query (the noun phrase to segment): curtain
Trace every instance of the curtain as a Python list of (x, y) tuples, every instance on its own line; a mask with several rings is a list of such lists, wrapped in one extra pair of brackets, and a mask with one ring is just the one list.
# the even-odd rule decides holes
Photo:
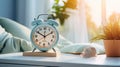
[(88, 35), (86, 23), (85, 7), (85, 3), (84, 0), (78, 0), (78, 6), (77, 10), (75, 10), (67, 9), (67, 13), (68, 12), (70, 16), (69, 17), (65, 22), (64, 29), (62, 32), (64, 32), (61, 34), (69, 40), (75, 43), (84, 43), (88, 42)]
[(36, 17), (40, 14), (45, 13), (47, 13), (49, 8), (49, 0), (17, 0), (16, 8), (17, 12), (16, 11), (17, 15), (16, 13), (17, 17), (16, 15), (16, 20), (20, 22), (24, 25), (30, 28), (31, 28), (31, 23), (34, 19)]

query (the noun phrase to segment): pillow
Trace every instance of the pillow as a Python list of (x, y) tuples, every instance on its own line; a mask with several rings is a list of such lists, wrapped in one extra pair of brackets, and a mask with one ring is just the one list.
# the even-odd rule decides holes
[(30, 37), (29, 39), (30, 33), (30, 29), (29, 29), (23, 25), (20, 24), (15, 21), (12, 20), (8, 18), (0, 17), (0, 26), (1, 24), (0, 29), (0, 53), (8, 53), (19, 52), (23, 51), (21, 52), (25, 51), (29, 51), (33, 50), (33, 46), (31, 45), (29, 41), (30, 41)]
[(7, 32), (12, 34), (13, 36), (18, 37), (22, 39), (24, 39), (28, 41), (30, 41), (30, 37), (29, 39), (30, 33), (30, 29), (21, 24), (19, 24), (19, 23), (8, 18), (0, 17), (0, 24)]
[(97, 52), (97, 54), (101, 54), (105, 53), (104, 47), (101, 45), (94, 43), (75, 43), (77, 44), (73, 44), (65, 46), (59, 50), (64, 53), (72, 53), (79, 54), (83, 52), (84, 48), (91, 46), (95, 47), (95, 48)]
[(11, 36), (13, 35), (9, 33), (4, 30), (5, 29), (0, 26), (0, 53), (8, 53), (19, 52), (23, 51), (21, 52), (26, 51), (31, 51), (33, 48), (31, 44), (29, 44), (31, 43), (23, 39), (13, 36)]

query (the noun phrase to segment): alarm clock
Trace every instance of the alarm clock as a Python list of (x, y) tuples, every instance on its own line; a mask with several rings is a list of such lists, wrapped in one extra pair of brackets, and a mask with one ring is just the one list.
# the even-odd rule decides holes
[(51, 19), (44, 20), (42, 19), (37, 19), (39, 18), (35, 19), (32, 23), (33, 27), (34, 26), (31, 32), (30, 38), (33, 45), (34, 45), (35, 49), (37, 48), (38, 49), (43, 52), (45, 52), (53, 48), (55, 47), (53, 46), (56, 46), (59, 39), (59, 34), (57, 29), (55, 28), (59, 25), (58, 24), (55, 20)]

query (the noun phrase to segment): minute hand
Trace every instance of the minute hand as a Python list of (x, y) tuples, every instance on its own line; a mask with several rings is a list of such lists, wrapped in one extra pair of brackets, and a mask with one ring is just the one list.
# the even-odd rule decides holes
[(51, 32), (46, 35), (45, 36), (45, 37), (53, 33), (54, 32)]

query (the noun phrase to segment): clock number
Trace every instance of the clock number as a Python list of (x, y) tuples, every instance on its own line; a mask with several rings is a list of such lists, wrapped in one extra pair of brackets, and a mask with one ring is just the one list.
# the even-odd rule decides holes
[(54, 35), (52, 35), (52, 38), (54, 38)]
[(48, 44), (49, 45), (50, 45), (49, 41)]
[(41, 30), (42, 30), (42, 28), (38, 29)]
[(34, 36), (37, 37), (37, 35)]
[(53, 32), (54, 31), (51, 31), (51, 35)]
[(44, 30), (46, 30), (46, 27), (44, 27)]
[(38, 42), (38, 39), (36, 39), (36, 42)]
[(54, 39), (51, 39), (51, 43), (53, 40)]
[(50, 31), (50, 27), (48, 30)]
[(38, 43), (41, 44), (41, 42)]
[(47, 31), (44, 31), (44, 35), (46, 32)]
[(43, 43), (44, 48), (45, 47), (45, 43)]

